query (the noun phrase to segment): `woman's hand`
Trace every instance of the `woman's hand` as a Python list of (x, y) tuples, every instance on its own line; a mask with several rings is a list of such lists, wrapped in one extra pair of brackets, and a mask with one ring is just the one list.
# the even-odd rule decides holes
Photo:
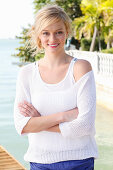
[(63, 112), (64, 120), (66, 122), (72, 121), (73, 120), (77, 118), (79, 113), (77, 106), (75, 109), (74, 107), (74, 109)]
[(24, 103), (19, 103), (18, 106), (20, 113), (26, 117), (40, 117), (41, 116), (39, 112), (34, 108), (34, 106), (26, 101), (22, 102)]

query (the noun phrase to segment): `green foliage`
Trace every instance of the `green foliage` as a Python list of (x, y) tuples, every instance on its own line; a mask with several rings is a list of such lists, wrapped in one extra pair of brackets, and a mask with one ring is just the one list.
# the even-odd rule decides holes
[(71, 39), (71, 44), (74, 45), (75, 45), (76, 49), (79, 49), (80, 47), (80, 41), (79, 41), (73, 37)]
[(35, 13), (41, 8), (45, 5), (48, 4), (57, 4), (57, 5), (62, 7), (73, 21), (76, 17), (80, 17), (82, 14), (80, 7), (81, 0), (34, 0), (33, 3), (35, 7), (34, 10), (35, 8)]
[(82, 15), (82, 13), (80, 7), (81, 0), (55, 0), (55, 3), (63, 8), (71, 19), (73, 20), (77, 17), (83, 16)]
[[(88, 39), (82, 38), (81, 41), (81, 47), (83, 51), (89, 51), (92, 40), (92, 38)], [(99, 51), (98, 42), (98, 38), (96, 38), (96, 41), (94, 51)], [(106, 44), (103, 38), (101, 38), (102, 49), (106, 49)]]
[(52, 3), (51, 0), (35, 0), (33, 1), (35, 12), (33, 13), (37, 13), (39, 9), (40, 10), (44, 5), (48, 4), (51, 4)]
[(105, 49), (100, 52), (106, 53), (110, 53), (113, 54), (113, 48), (109, 48), (111, 49)]
[[(36, 49), (32, 49), (31, 46), (29, 39), (31, 38), (27, 36), (27, 35), (29, 28), (23, 28), (22, 33), (21, 31), (21, 35), (20, 37), (16, 36), (17, 39), (20, 39), (20, 44), (23, 44), (19, 47), (15, 49), (19, 52), (17, 53), (12, 55), (12, 56), (19, 57), (21, 62), (29, 62), (27, 61), (31, 62), (35, 62), (34, 61), (41, 58), (42, 56), (43, 58), (43, 53), (40, 54), (40, 53), (36, 55), (34, 55), (34, 53)], [(29, 26), (30, 28), (30, 25)]]
[(81, 47), (83, 51), (89, 51), (91, 42), (91, 38), (90, 40), (88, 40), (84, 38), (82, 38), (81, 41)]
[(96, 27), (98, 32), (98, 36), (103, 36), (106, 40), (106, 44), (109, 39), (109, 36), (111, 39), (111, 29), (113, 29), (113, 1), (107, 0), (88, 0), (82, 0), (81, 5), (81, 9), (83, 16), (75, 19), (73, 23), (75, 26), (75, 38), (80, 40), (83, 36), (87, 39), (91, 38), (92, 37), (94, 32), (94, 28)]
[(41, 58), (45, 57), (44, 56), (44, 53), (38, 53), (35, 57), (35, 61), (40, 59)]

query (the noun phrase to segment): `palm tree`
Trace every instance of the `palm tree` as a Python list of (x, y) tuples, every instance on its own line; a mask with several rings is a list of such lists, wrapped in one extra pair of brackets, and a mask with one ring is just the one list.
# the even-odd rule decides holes
[(108, 49), (112, 46), (113, 48), (113, 1), (107, 1), (104, 5), (105, 7), (105, 5), (110, 7), (111, 5), (111, 8), (108, 8), (107, 13), (105, 10), (104, 13), (104, 18), (105, 24), (104, 33), (105, 41), (107, 44), (107, 49)]
[(80, 40), (82, 36), (86, 37), (87, 39), (93, 37), (92, 40), (91, 46), (90, 47), (90, 51), (93, 51), (94, 49), (96, 36), (98, 36), (99, 45), (99, 49), (101, 52), (101, 47), (100, 36), (104, 35), (103, 34), (103, 31), (105, 31), (106, 24), (105, 21), (105, 14), (109, 14), (108, 13), (113, 16), (112, 14), (113, 8), (113, 2), (112, 2), (109, 0), (89, 0), (82, 0), (81, 5), (81, 10), (83, 14), (83, 16), (74, 20), (75, 28), (75, 37)]

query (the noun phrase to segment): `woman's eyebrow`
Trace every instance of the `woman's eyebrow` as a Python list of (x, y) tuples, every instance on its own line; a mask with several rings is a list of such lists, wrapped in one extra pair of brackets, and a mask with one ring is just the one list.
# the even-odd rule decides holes
[(44, 31), (49, 31), (47, 30), (41, 30)]
[(61, 28), (57, 29), (56, 31), (60, 30), (64, 30)]
[[(60, 28), (54, 31), (62, 30), (64, 29)], [(48, 30), (41, 30), (44, 31), (50, 31)]]

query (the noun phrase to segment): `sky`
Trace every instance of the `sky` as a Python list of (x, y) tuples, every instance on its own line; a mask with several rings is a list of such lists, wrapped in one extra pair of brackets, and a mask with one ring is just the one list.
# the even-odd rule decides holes
[(32, 5), (33, 0), (0, 0), (0, 39), (15, 38), (16, 34), (18, 37), (22, 31), (23, 26), (24, 27), (27, 28), (28, 26), (28, 24), (33, 24), (34, 20), (34, 8), (33, 3)]

